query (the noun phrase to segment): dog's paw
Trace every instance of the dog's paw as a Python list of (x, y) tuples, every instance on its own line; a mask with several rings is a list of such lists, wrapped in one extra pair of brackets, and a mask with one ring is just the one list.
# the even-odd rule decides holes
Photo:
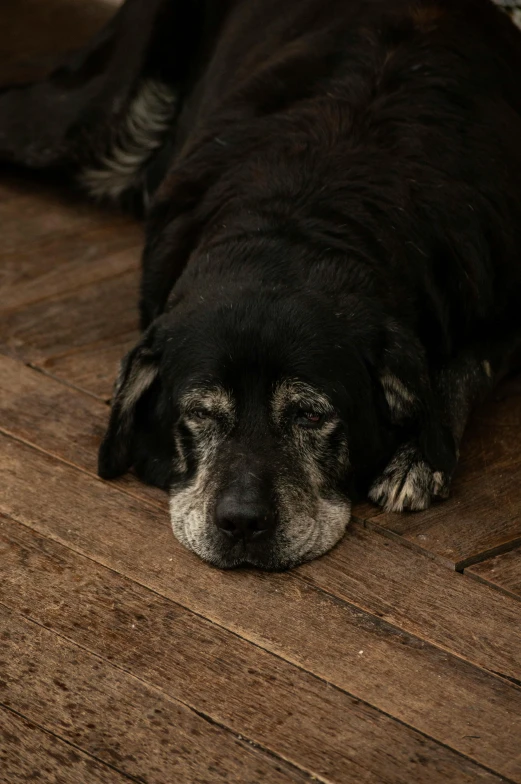
[(449, 491), (449, 479), (443, 472), (433, 470), (424, 459), (416, 444), (406, 444), (399, 448), (382, 474), (373, 484), (369, 492), (369, 498), (389, 512), (401, 512), (405, 510), (420, 511), (428, 508), (435, 499), (447, 498)]

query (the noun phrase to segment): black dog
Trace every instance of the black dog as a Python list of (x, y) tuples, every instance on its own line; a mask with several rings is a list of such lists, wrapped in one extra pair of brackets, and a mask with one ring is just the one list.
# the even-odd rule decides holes
[(107, 433), (100, 452), (99, 474), (110, 479), (134, 466), (142, 479), (170, 490), (172, 523), (176, 537), (208, 561), (225, 567), (248, 563), (267, 568), (284, 568), (325, 553), (344, 534), (356, 486), (388, 510), (422, 509), (447, 496), (469, 408), (519, 361), (518, 334), (521, 329), (521, 32), (488, 0), (129, 0), (92, 45), (41, 83), (4, 91), (0, 98), (0, 154), (13, 162), (70, 171), (94, 196), (144, 204), (148, 223), (141, 293), (142, 341), (123, 361)]

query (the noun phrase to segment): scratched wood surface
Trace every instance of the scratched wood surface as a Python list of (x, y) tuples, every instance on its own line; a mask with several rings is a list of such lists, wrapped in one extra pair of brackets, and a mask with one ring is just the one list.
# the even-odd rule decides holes
[(480, 580), (493, 585), (506, 591), (521, 599), (521, 548), (518, 548), (478, 563), (465, 570), (466, 574), (473, 576)]
[[(109, 484), (96, 477), (96, 452), (104, 428), (118, 360), (137, 337), (137, 292), (142, 229), (128, 217), (97, 208), (47, 182), (10, 171), (0, 181), (0, 684), (0, 782), (145, 782), (158, 784), (296, 782), (393, 784), (521, 781), (521, 389), (521, 380), (512, 380), (476, 412), (465, 440), (451, 500), (419, 515), (386, 515), (370, 504), (359, 504), (346, 538), (330, 555), (284, 575), (247, 571), (222, 572), (208, 567), (179, 545), (169, 530), (166, 495), (129, 475)], [(22, 73), (49, 66), (57, 51), (77, 43), (111, 14), (111, 4), (70, 0), (3, 0), (0, 30), (11, 24), (12, 37), (0, 44), (0, 73)]]

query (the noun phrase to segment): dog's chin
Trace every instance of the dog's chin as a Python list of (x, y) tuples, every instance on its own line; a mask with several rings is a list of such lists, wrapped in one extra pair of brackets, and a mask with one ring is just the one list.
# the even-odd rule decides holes
[(228, 570), (239, 568), (256, 568), (268, 571), (283, 571), (299, 564), (304, 560), (297, 557), (288, 557), (287, 553), (273, 541), (267, 542), (263, 545), (252, 546), (242, 542), (231, 544), (223, 535), (201, 534), (195, 537), (185, 528), (173, 522), (173, 530), (176, 537), (185, 547), (196, 554), (205, 562), (217, 568)]
[[(208, 524), (198, 524), (196, 531), (187, 521), (172, 514), (171, 518), (174, 535), (187, 548), (199, 556), (202, 560), (215, 567), (227, 570), (237, 568), (255, 568), (267, 571), (285, 571), (301, 564), (315, 559), (329, 552), (343, 537), (350, 519), (350, 503), (342, 504), (344, 513), (343, 520), (340, 525), (337, 511), (336, 525), (323, 526), (314, 521), (309, 534), (303, 539), (292, 536), (290, 531), (283, 529), (269, 539), (258, 543), (232, 542), (214, 527)], [(294, 527), (302, 530), (303, 522)], [(171, 509), (175, 505), (171, 501)]]
[(256, 551), (242, 544), (237, 544), (232, 546), (218, 546), (209, 553), (206, 549), (204, 553), (198, 551), (197, 548), (191, 548), (205, 561), (216, 568), (228, 570), (240, 568), (255, 568), (267, 571), (284, 571), (291, 568), (301, 562), (297, 559), (291, 560), (282, 553), (278, 553), (276, 547), (260, 548)]

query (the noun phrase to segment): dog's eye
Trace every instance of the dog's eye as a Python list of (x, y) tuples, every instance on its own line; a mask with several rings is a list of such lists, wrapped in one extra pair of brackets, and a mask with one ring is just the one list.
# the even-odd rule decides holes
[(300, 409), (295, 412), (295, 422), (299, 425), (305, 427), (319, 427), (323, 422), (325, 418), (323, 414), (310, 410)]
[(199, 407), (191, 410), (190, 413), (190, 418), (201, 421), (206, 420), (213, 418), (211, 412), (207, 409), (203, 407)]

